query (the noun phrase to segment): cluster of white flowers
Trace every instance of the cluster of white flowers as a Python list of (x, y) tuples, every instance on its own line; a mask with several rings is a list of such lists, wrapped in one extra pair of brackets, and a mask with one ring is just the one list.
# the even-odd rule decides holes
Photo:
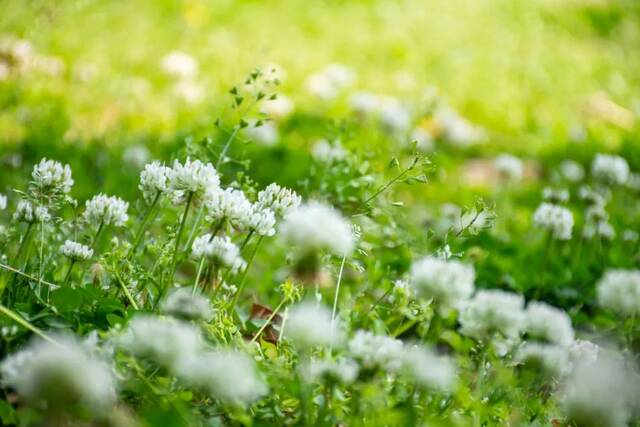
[(161, 307), (161, 311), (166, 314), (179, 318), (209, 321), (213, 314), (210, 302), (206, 297), (194, 292), (188, 287), (179, 287), (171, 291), (167, 297), (162, 303)]
[(555, 377), (561, 376), (567, 373), (570, 367), (569, 362), (568, 352), (566, 348), (561, 346), (536, 342), (527, 342), (518, 348), (516, 359), (521, 363), (535, 368), (542, 372), (548, 373)]
[(311, 201), (292, 210), (288, 214), (280, 228), (282, 239), (287, 243), (297, 247), (304, 253), (311, 253), (322, 250), (326, 250), (336, 255), (347, 255), (351, 253), (355, 243), (349, 222), (336, 210), (332, 207), (315, 201)]
[(574, 332), (570, 318), (565, 311), (554, 307), (542, 302), (533, 301), (528, 304), (525, 312), (526, 316), (526, 331), (529, 337), (559, 345), (568, 346), (574, 341)]
[(615, 229), (608, 221), (609, 216), (605, 209), (604, 205), (599, 204), (595, 204), (587, 207), (585, 211), (585, 222), (582, 234), (583, 238), (587, 239), (591, 239), (595, 237), (600, 237), (609, 240), (613, 240), (616, 235)]
[(269, 118), (281, 120), (289, 116), (294, 110), (294, 105), (293, 101), (289, 98), (283, 95), (278, 94), (275, 99), (267, 99), (262, 102), (260, 108), (261, 113), (266, 114)]
[(585, 174), (584, 169), (579, 163), (572, 160), (564, 160), (560, 165), (560, 172), (563, 178), (570, 182), (578, 182), (583, 179)]
[(190, 78), (195, 76), (198, 71), (198, 62), (193, 57), (186, 53), (179, 51), (173, 51), (169, 53), (162, 59), (161, 64), (163, 71), (172, 76), (178, 78)]
[(13, 217), (14, 220), (28, 223), (43, 222), (47, 222), (51, 220), (51, 215), (46, 207), (42, 206), (34, 206), (30, 201), (24, 200), (20, 200), (17, 205)]
[(364, 368), (371, 369), (379, 368), (390, 371), (398, 371), (403, 365), (404, 346), (402, 341), (383, 335), (376, 335), (369, 331), (363, 330), (358, 330), (348, 343), (348, 353), (355, 359), (359, 361)]
[(417, 346), (413, 346), (408, 348), (403, 352), (402, 357), (404, 368), (419, 385), (430, 390), (443, 391), (451, 391), (455, 385), (457, 368), (455, 364), (450, 358), (436, 355), (432, 350)]
[(331, 100), (335, 98), (345, 89), (355, 83), (356, 79), (356, 75), (354, 71), (348, 67), (342, 64), (329, 64), (322, 70), (308, 77), (306, 84), (308, 90), (312, 95), (324, 100)]
[(298, 304), (290, 309), (287, 317), (285, 329), (285, 336), (293, 341), (295, 345), (301, 348), (308, 348), (318, 346), (324, 346), (339, 345), (344, 338), (340, 323), (336, 320), (332, 321), (332, 315), (330, 310), (323, 306), (310, 302), (303, 302)]
[(356, 379), (359, 372), (359, 366), (355, 361), (349, 358), (340, 358), (336, 360), (326, 359), (311, 359), (306, 365), (301, 368), (302, 376), (310, 382), (319, 381), (323, 379), (329, 379), (333, 381), (337, 381), (344, 384), (352, 384)]
[(521, 180), (523, 175), (524, 169), (523, 163), (521, 159), (512, 155), (508, 154), (501, 154), (495, 158), (494, 163), (496, 170), (502, 178), (506, 180), (515, 182)]
[(260, 208), (265, 209), (269, 209), (279, 216), (284, 217), (289, 211), (298, 207), (301, 202), (301, 198), (297, 193), (290, 189), (282, 187), (275, 183), (272, 183), (263, 190), (258, 193), (258, 199), (257, 203)]
[(591, 206), (604, 206), (607, 202), (610, 197), (610, 192), (608, 192), (608, 189), (603, 188), (599, 188), (600, 191), (596, 191), (588, 186), (585, 185), (580, 187), (579, 191), (579, 195), (580, 199), (586, 203)]
[(142, 193), (144, 200), (148, 203), (152, 203), (161, 194), (167, 191), (167, 181), (171, 170), (167, 167), (159, 162), (158, 161), (145, 165), (144, 169), (140, 174), (140, 182), (138, 188)]
[(35, 165), (32, 172), (33, 186), (39, 193), (48, 195), (65, 194), (69, 193), (74, 182), (72, 178), (71, 168), (67, 165), (63, 165), (56, 161), (44, 158), (36, 165)]
[(398, 99), (391, 97), (384, 97), (380, 102), (380, 123), (383, 129), (388, 132), (394, 134), (406, 134), (406, 133), (411, 125), (412, 117), (411, 113), (405, 105)]
[(177, 376), (191, 386), (204, 391), (226, 402), (233, 403), (249, 404), (267, 393), (268, 389), (257, 373), (254, 361), (248, 355), (232, 350), (217, 350), (194, 354), (179, 365)]
[(213, 165), (209, 163), (204, 163), (199, 160), (191, 161), (188, 157), (184, 163), (180, 163), (178, 160), (174, 161), (173, 166), (168, 173), (168, 179), (167, 192), (174, 204), (183, 204), (190, 196), (197, 200), (202, 199), (206, 194), (210, 194), (218, 188), (220, 183), (219, 177), (217, 172)]
[(248, 138), (265, 146), (272, 146), (278, 142), (279, 136), (277, 125), (272, 121), (254, 120), (249, 122), (249, 126), (244, 129), (244, 132)]
[(365, 117), (377, 111), (379, 104), (379, 97), (375, 94), (370, 92), (362, 91), (357, 91), (352, 94), (349, 98), (349, 104), (353, 112), (357, 114), (362, 117)]
[(569, 192), (565, 189), (555, 189), (548, 187), (544, 187), (542, 195), (544, 200), (550, 203), (555, 204), (565, 203), (569, 201), (570, 196)]
[(7, 198), (4, 194), (0, 194), (0, 210), (2, 210), (6, 209), (7, 205)]
[(92, 257), (94, 251), (89, 247), (78, 242), (66, 240), (60, 249), (63, 255), (73, 260), (86, 260)]
[(627, 161), (623, 158), (619, 156), (603, 154), (597, 154), (594, 159), (591, 165), (591, 172), (593, 177), (606, 183), (616, 185), (621, 185), (626, 183), (629, 177), (630, 171)]
[(241, 226), (256, 233), (261, 236), (273, 236), (275, 233), (275, 228), (276, 220), (274, 212), (272, 210), (260, 207), (258, 204), (253, 204), (251, 211), (244, 217), (244, 222)]
[(525, 324), (524, 301), (523, 295), (497, 290), (479, 290), (472, 299), (465, 303), (460, 315), (461, 332), (466, 335), (482, 339), (491, 338), (496, 332), (505, 338), (514, 339), (518, 338)]
[(97, 413), (107, 410), (116, 402), (115, 381), (111, 367), (104, 361), (95, 357), (87, 346), (68, 336), (54, 336), (55, 343), (39, 339), (32, 342), (24, 349), (13, 354), (4, 360), (0, 367), (3, 383), (15, 389), (17, 393), (31, 403), (38, 406), (45, 404), (52, 410), (69, 410), (70, 406), (77, 405)]
[(574, 223), (573, 214), (566, 208), (551, 203), (543, 202), (536, 210), (533, 217), (534, 224), (538, 227), (547, 230), (555, 239), (562, 240), (571, 240), (572, 230)]
[(85, 209), (82, 215), (82, 219), (88, 224), (95, 226), (104, 225), (124, 226), (128, 219), (127, 209), (130, 204), (115, 196), (108, 196), (100, 193), (85, 203)]
[(207, 195), (206, 200), (206, 210), (207, 208), (206, 220), (212, 223), (217, 224), (223, 221), (227, 221), (235, 225), (241, 225), (246, 223), (253, 210), (252, 204), (241, 190), (229, 188), (223, 190), (218, 188)]
[(611, 269), (606, 272), (596, 285), (597, 297), (598, 303), (603, 307), (608, 308), (625, 316), (631, 316), (640, 314), (640, 270)]
[(428, 256), (414, 263), (411, 268), (410, 279), (411, 284), (424, 298), (433, 298), (437, 303), (442, 304), (447, 307), (453, 306), (459, 302), (467, 299), (472, 295), (474, 288), (475, 272), (474, 267), (455, 260), (445, 260)]
[(323, 138), (316, 141), (311, 148), (312, 157), (317, 161), (324, 163), (331, 164), (345, 159), (347, 155), (347, 151), (341, 145), (340, 141), (335, 141), (333, 144)]
[(485, 136), (483, 129), (475, 126), (450, 107), (445, 107), (437, 110), (434, 116), (435, 121), (438, 123), (442, 130), (442, 134), (445, 140), (453, 146), (462, 147), (466, 147), (478, 143), (483, 140)]
[(242, 258), (238, 247), (232, 242), (228, 236), (213, 236), (208, 233), (195, 239), (192, 245), (192, 255), (195, 259), (199, 260), (205, 257), (209, 259), (215, 263), (228, 268), (235, 272), (241, 270), (246, 264)]
[(150, 157), (150, 153), (148, 149), (145, 145), (139, 144), (134, 144), (126, 147), (122, 155), (122, 159), (125, 164), (133, 167), (137, 169), (143, 168), (148, 162)]

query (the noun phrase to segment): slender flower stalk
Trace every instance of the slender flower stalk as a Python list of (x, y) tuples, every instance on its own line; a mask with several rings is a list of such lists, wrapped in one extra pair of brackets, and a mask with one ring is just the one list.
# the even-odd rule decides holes
[(25, 328), (29, 330), (45, 340), (50, 342), (56, 344), (56, 341), (55, 341), (44, 333), (44, 332), (16, 313), (3, 305), (0, 304), (0, 312)]
[(72, 270), (76, 262), (75, 258), (74, 260), (73, 258), (70, 262), (67, 272), (63, 281), (63, 286), (67, 287), (70, 278), (71, 276)]
[[(337, 279), (336, 286), (332, 310), (331, 323), (331, 330), (333, 333), (338, 300), (339, 296), (340, 286), (344, 268), (346, 259), (346, 254), (342, 259), (338, 277)], [(333, 339), (330, 346), (330, 352), (332, 351)]]
[(288, 299), (285, 295), (278, 305), (273, 311), (262, 326), (257, 332), (251, 340), (249, 344), (253, 344), (259, 337), (277, 314), (287, 300)]
[(141, 241), (141, 239), (147, 229), (148, 223), (152, 216), (152, 213), (161, 195), (159, 190), (152, 202), (147, 209), (145, 214), (142, 220), (140, 225), (129, 253), (128, 257), (131, 257), (135, 252)]
[(238, 299), (240, 295), (243, 291), (246, 285), (246, 281), (248, 272), (251, 266), (256, 254), (259, 247), (263, 239), (263, 236), (260, 236), (254, 247), (252, 252), (247, 262), (247, 264), (243, 272), (240, 280), (240, 284), (235, 294), (229, 307), (229, 312), (232, 313), (235, 308)]
[(189, 211), (193, 197), (193, 192), (189, 192), (187, 197), (184, 211), (178, 231), (176, 238), (173, 256), (171, 266), (171, 273), (169, 279), (172, 282), (177, 266), (177, 260), (180, 244), (181, 238), (184, 228)]

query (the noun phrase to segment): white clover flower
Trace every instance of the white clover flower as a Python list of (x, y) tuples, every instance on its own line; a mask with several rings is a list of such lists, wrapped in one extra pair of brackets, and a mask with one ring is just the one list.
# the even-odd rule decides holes
[(206, 220), (212, 223), (217, 224), (223, 221), (228, 221), (235, 225), (242, 225), (246, 223), (253, 211), (252, 205), (241, 190), (229, 188), (223, 190), (218, 188), (207, 195), (205, 203), (206, 209)]
[(116, 402), (115, 381), (111, 367), (106, 362), (95, 357), (90, 350), (76, 339), (68, 336), (55, 336), (55, 343), (38, 339), (32, 342), (24, 349), (7, 357), (0, 366), (3, 384), (13, 387), (19, 395), (35, 405), (40, 406), (45, 402), (49, 409), (61, 411), (69, 410), (73, 405), (78, 405), (97, 413), (107, 410)]
[(24, 200), (20, 200), (13, 215), (14, 220), (28, 223), (43, 222), (47, 222), (51, 220), (51, 216), (48, 209), (43, 206), (34, 206), (30, 201)]
[(585, 174), (584, 169), (579, 163), (572, 160), (564, 160), (560, 165), (560, 173), (567, 181), (572, 182), (578, 182), (583, 180)]
[(591, 222), (586, 223), (583, 229), (582, 237), (586, 239), (592, 239), (597, 236), (606, 240), (612, 240), (615, 238), (616, 234), (615, 230), (609, 222), (605, 221), (598, 221), (600, 222), (590, 223)]
[(640, 270), (611, 269), (606, 271), (604, 275), (596, 284), (597, 299), (599, 304), (603, 307), (610, 309), (624, 316), (631, 316), (640, 314)]
[(124, 226), (128, 219), (127, 209), (130, 204), (115, 196), (109, 196), (102, 194), (98, 194), (85, 203), (85, 210), (82, 215), (82, 219), (88, 224), (95, 226), (104, 225)]
[(354, 70), (347, 66), (343, 64), (337, 63), (332, 63), (324, 67), (323, 72), (338, 88), (342, 89), (350, 86), (354, 84), (357, 80), (357, 76)]
[(435, 139), (432, 133), (428, 130), (422, 127), (418, 126), (412, 132), (410, 136), (410, 142), (415, 142), (417, 150), (426, 153), (432, 152), (435, 148)]
[(478, 143), (484, 138), (484, 134), (483, 130), (475, 126), (461, 116), (454, 110), (448, 107), (439, 109), (434, 115), (436, 122), (441, 126), (445, 140), (452, 145), (463, 148)]
[(283, 95), (279, 95), (274, 99), (267, 99), (263, 101), (260, 107), (260, 111), (264, 114), (271, 118), (280, 120), (285, 118), (291, 115), (295, 107), (293, 101), (289, 98)]
[(166, 314), (179, 318), (198, 320), (203, 320), (207, 321), (211, 319), (213, 314), (211, 304), (208, 298), (203, 296), (198, 293), (194, 293), (190, 287), (178, 287), (173, 290), (161, 304), (161, 311)]
[(190, 195), (197, 200), (203, 198), (206, 194), (210, 194), (218, 188), (220, 183), (219, 177), (217, 171), (211, 163), (203, 163), (199, 160), (191, 161), (188, 157), (183, 164), (176, 160), (167, 175), (168, 180), (167, 193), (175, 205), (185, 203)]
[(363, 91), (359, 91), (352, 94), (349, 98), (349, 104), (353, 112), (361, 116), (365, 117), (372, 114), (379, 108), (379, 97), (375, 94), (369, 92)]
[(626, 183), (629, 177), (630, 172), (628, 163), (623, 157), (604, 154), (597, 154), (594, 159), (591, 165), (591, 171), (594, 178), (613, 185), (621, 185)]
[(586, 340), (575, 340), (569, 348), (569, 358), (572, 365), (575, 365), (583, 363), (592, 363), (596, 361), (600, 352), (600, 347), (590, 341)]
[(205, 391), (215, 397), (229, 403), (249, 404), (266, 394), (268, 390), (266, 385), (258, 375), (254, 361), (247, 355), (236, 351), (228, 350), (218, 350), (209, 352), (197, 353), (188, 358), (182, 360), (177, 369), (177, 376), (191, 386)]
[(534, 224), (538, 227), (547, 230), (555, 239), (562, 240), (570, 240), (574, 223), (572, 212), (566, 208), (546, 202), (543, 202), (537, 209), (534, 214), (533, 217)]
[(625, 242), (637, 242), (639, 239), (639, 233), (634, 230), (628, 229), (623, 232), (623, 237), (622, 237)]
[(305, 254), (322, 250), (326, 250), (336, 255), (347, 255), (351, 253), (355, 244), (353, 235), (349, 222), (336, 210), (332, 207), (316, 201), (311, 201), (292, 210), (286, 217), (280, 229), (283, 240), (287, 243), (297, 247)]
[(292, 341), (297, 347), (304, 348), (309, 348), (317, 346), (324, 346), (339, 345), (343, 339), (343, 332), (338, 321), (332, 321), (332, 313), (328, 308), (309, 302), (303, 302), (296, 305), (290, 309), (287, 318), (285, 332), (285, 336)]
[(203, 100), (205, 95), (203, 86), (193, 81), (189, 80), (180, 80), (174, 84), (173, 89), (173, 94), (179, 99), (185, 103), (191, 105), (199, 104)]
[(151, 359), (156, 363), (174, 372), (179, 368), (184, 360), (199, 352), (205, 347), (199, 329), (191, 324), (171, 318), (165, 318), (149, 315), (136, 315), (129, 323), (126, 329), (115, 341), (116, 346), (138, 357)]
[(563, 346), (533, 342), (526, 342), (517, 351), (516, 356), (516, 360), (523, 364), (531, 366), (549, 374), (553, 376), (559, 376), (564, 375), (568, 371), (570, 367), (567, 348)]
[(167, 192), (167, 182), (171, 169), (156, 161), (149, 164), (145, 165), (144, 169), (140, 174), (140, 182), (137, 188), (142, 192), (144, 200), (148, 203), (152, 203), (161, 193)]
[(459, 318), (462, 333), (475, 338), (484, 339), (497, 333), (506, 338), (518, 338), (525, 324), (524, 299), (522, 295), (498, 290), (479, 290), (474, 297), (463, 305)]
[(301, 369), (303, 378), (307, 379), (310, 382), (320, 381), (324, 379), (329, 379), (333, 381), (337, 381), (343, 384), (350, 384), (354, 382), (358, 376), (359, 368), (358, 364), (354, 360), (347, 358), (340, 358), (336, 360), (324, 359), (311, 359), (308, 364)]
[(570, 318), (565, 311), (554, 307), (543, 302), (533, 301), (528, 304), (525, 312), (526, 316), (526, 331), (530, 338), (538, 339), (555, 344), (566, 346), (570, 345), (574, 339), (574, 332)]
[(626, 184), (629, 189), (636, 191), (640, 191), (640, 173), (630, 173), (629, 177)]
[(308, 77), (306, 84), (307, 90), (314, 96), (326, 101), (334, 99), (346, 88), (355, 83), (357, 77), (353, 70), (346, 66), (341, 64), (328, 64), (323, 70)]
[(604, 352), (594, 361), (577, 364), (563, 386), (560, 391), (560, 399), (561, 407), (567, 419), (575, 425), (595, 427), (624, 427), (628, 425), (634, 408), (638, 403), (640, 397), (638, 385), (640, 378), (637, 372), (630, 363), (624, 361), (621, 356)]
[(253, 231), (261, 236), (273, 236), (275, 233), (275, 228), (276, 220), (274, 212), (270, 209), (262, 208), (257, 204), (253, 204), (250, 212), (244, 218), (241, 227)]
[(592, 206), (604, 206), (610, 197), (610, 193), (605, 192), (605, 193), (595, 191), (588, 186), (581, 186), (579, 190), (579, 196), (581, 200)]
[(389, 132), (395, 134), (407, 132), (411, 124), (412, 117), (410, 112), (398, 99), (392, 98), (384, 98), (380, 103), (380, 121), (384, 129)]
[(211, 234), (207, 233), (195, 239), (192, 245), (192, 255), (195, 259), (199, 260), (205, 257), (217, 264), (228, 268), (233, 272), (239, 271), (245, 267), (246, 263), (241, 257), (240, 250), (230, 239), (228, 236), (217, 236), (211, 237)]
[(198, 71), (198, 62), (193, 57), (186, 53), (179, 51), (172, 51), (163, 58), (161, 62), (161, 66), (164, 72), (174, 77), (184, 79), (194, 77)]
[(565, 203), (569, 201), (570, 195), (567, 189), (556, 189), (545, 187), (543, 190), (543, 198), (544, 200), (553, 204), (556, 203)]
[(427, 256), (412, 264), (410, 276), (410, 283), (424, 298), (433, 298), (436, 303), (449, 307), (469, 298), (473, 294), (474, 288), (475, 272), (473, 266), (465, 264), (455, 260), (445, 260)]
[(317, 161), (324, 163), (331, 164), (345, 159), (348, 153), (341, 145), (340, 141), (336, 141), (332, 144), (325, 139), (320, 139), (314, 143), (311, 149), (312, 157)]
[(94, 251), (89, 247), (80, 243), (74, 241), (66, 240), (60, 249), (63, 255), (73, 260), (86, 260), (91, 258)]
[(2, 194), (0, 194), (0, 210), (5, 210), (7, 206), (7, 199), (6, 195)]
[(56, 161), (44, 158), (36, 165), (35, 165), (32, 172), (33, 186), (39, 193), (49, 195), (68, 194), (74, 182), (72, 178), (71, 168), (67, 165), (63, 165)]
[(522, 179), (524, 168), (522, 160), (512, 155), (508, 154), (501, 154), (495, 158), (494, 163), (496, 170), (500, 175), (502, 177), (508, 181), (519, 181)]
[(348, 353), (355, 359), (359, 361), (364, 368), (371, 369), (379, 368), (391, 371), (396, 372), (402, 368), (404, 363), (405, 348), (402, 341), (383, 335), (376, 335), (369, 331), (362, 330), (358, 330), (348, 344)]
[(139, 169), (145, 166), (148, 162), (150, 157), (150, 153), (147, 147), (141, 144), (135, 144), (127, 147), (123, 152), (122, 158), (124, 163)]
[(449, 358), (436, 355), (432, 350), (422, 347), (415, 346), (405, 349), (401, 357), (406, 371), (411, 374), (411, 379), (415, 380), (419, 385), (430, 390), (443, 391), (450, 391), (454, 388), (456, 380), (456, 367), (454, 362)]
[(256, 121), (258, 120), (250, 122), (249, 126), (244, 129), (244, 132), (248, 138), (264, 146), (273, 146), (278, 142), (279, 138), (278, 128), (274, 122), (270, 121)]
[(285, 216), (289, 211), (298, 207), (301, 202), (301, 197), (294, 191), (288, 188), (282, 187), (275, 183), (272, 183), (263, 190), (258, 193), (258, 198), (257, 205), (262, 209), (268, 209), (272, 211), (277, 215), (281, 217)]

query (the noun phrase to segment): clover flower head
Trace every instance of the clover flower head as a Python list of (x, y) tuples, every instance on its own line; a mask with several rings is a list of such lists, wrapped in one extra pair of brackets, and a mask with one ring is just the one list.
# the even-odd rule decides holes
[(585, 175), (584, 169), (581, 164), (575, 161), (571, 160), (564, 160), (560, 165), (560, 172), (563, 178), (570, 182), (578, 182), (583, 180)]
[(526, 342), (517, 351), (516, 356), (516, 360), (523, 364), (531, 366), (555, 377), (561, 376), (567, 372), (570, 366), (567, 348), (559, 345), (534, 342)]
[(167, 182), (171, 169), (156, 161), (149, 164), (145, 165), (144, 169), (140, 174), (140, 182), (138, 188), (142, 193), (144, 199), (147, 203), (151, 203), (161, 194), (167, 192)]
[(597, 179), (609, 184), (616, 185), (621, 185), (626, 183), (629, 177), (630, 171), (628, 163), (623, 157), (605, 154), (597, 154), (594, 159), (591, 165), (591, 171), (593, 176)]
[(242, 191), (237, 189), (227, 188), (223, 190), (218, 188), (208, 194), (205, 201), (206, 211), (206, 220), (213, 223), (220, 223), (223, 221), (228, 221), (235, 225), (241, 225), (246, 223), (253, 210), (251, 203), (246, 197)]
[(394, 372), (399, 371), (403, 366), (404, 361), (403, 358), (405, 349), (402, 341), (396, 339), (385, 335), (376, 335), (369, 331), (362, 330), (358, 330), (351, 339), (348, 344), (348, 353), (366, 369), (374, 369), (378, 368)]
[(359, 368), (358, 363), (351, 359), (342, 357), (335, 360), (327, 359), (311, 359), (301, 370), (304, 378), (311, 382), (320, 381), (324, 379), (328, 379), (334, 381), (344, 384), (351, 384), (357, 379)]
[(91, 258), (94, 251), (89, 247), (78, 242), (66, 240), (60, 249), (63, 255), (73, 260), (86, 260)]
[(161, 303), (161, 311), (166, 314), (179, 318), (191, 320), (202, 320), (209, 321), (213, 315), (211, 305), (208, 299), (198, 293), (194, 293), (189, 287), (179, 287), (171, 291), (165, 300)]
[(190, 55), (184, 52), (178, 51), (172, 51), (163, 58), (161, 62), (161, 66), (164, 72), (174, 77), (184, 79), (194, 77), (198, 71), (198, 62)]
[(150, 153), (147, 147), (141, 144), (135, 144), (127, 147), (123, 152), (122, 158), (124, 163), (133, 167), (137, 169), (144, 167), (148, 162), (150, 157)]
[(45, 223), (51, 221), (51, 215), (46, 207), (42, 206), (36, 206), (31, 202), (27, 200), (20, 200), (13, 215), (13, 220), (28, 223)]
[(82, 219), (88, 224), (94, 226), (105, 225), (111, 225), (119, 227), (124, 226), (128, 219), (127, 211), (130, 203), (124, 201), (118, 197), (114, 196), (108, 196), (104, 194), (98, 194), (85, 203), (85, 209), (82, 215)]
[(566, 346), (570, 345), (574, 339), (574, 332), (570, 318), (565, 311), (554, 307), (542, 302), (533, 301), (528, 304), (525, 312), (526, 316), (526, 331), (530, 338), (539, 339), (543, 341), (559, 345)]
[(264, 146), (272, 146), (276, 144), (279, 138), (278, 129), (275, 123), (272, 121), (255, 120), (250, 122), (248, 127), (245, 128), (244, 132), (248, 138)]
[(210, 163), (204, 163), (199, 160), (192, 161), (188, 158), (184, 163), (180, 163), (178, 160), (174, 161), (173, 166), (168, 173), (168, 185), (167, 192), (174, 204), (180, 204), (185, 203), (189, 196), (199, 200), (219, 187), (220, 182), (218, 174), (214, 166)]
[(274, 212), (270, 209), (263, 208), (257, 204), (253, 204), (250, 213), (245, 217), (244, 222), (240, 227), (253, 231), (261, 236), (273, 236), (275, 233), (275, 228), (276, 220)]
[(43, 158), (38, 164), (34, 166), (32, 173), (32, 186), (38, 193), (52, 196), (69, 193), (74, 182), (72, 176), (71, 168), (67, 165), (63, 165), (56, 161)]
[(454, 260), (445, 260), (429, 256), (414, 263), (411, 268), (410, 279), (411, 284), (424, 298), (432, 298), (438, 303), (448, 306), (454, 305), (461, 301), (468, 299), (473, 294), (474, 288), (475, 272), (473, 266)]
[(238, 271), (244, 268), (246, 264), (241, 257), (239, 248), (232, 242), (228, 236), (216, 236), (212, 237), (211, 234), (207, 233), (195, 239), (192, 246), (192, 255), (195, 259), (199, 260), (204, 257), (222, 266), (229, 268), (233, 271)]
[(640, 315), (640, 270), (611, 269), (606, 271), (602, 278), (596, 284), (597, 301), (601, 306), (612, 310), (624, 316)]
[(285, 336), (293, 341), (296, 346), (302, 348), (309, 348), (317, 346), (324, 346), (337, 345), (341, 343), (343, 339), (343, 333), (337, 320), (332, 321), (332, 315), (330, 310), (323, 306), (310, 302), (302, 302), (291, 308), (287, 317), (285, 332)]
[(455, 385), (457, 369), (454, 362), (448, 357), (439, 356), (432, 350), (428, 348), (417, 346), (412, 346), (405, 349), (401, 356), (405, 369), (418, 384), (426, 389), (446, 392), (452, 390)]
[(278, 94), (276, 98), (272, 99), (268, 99), (263, 101), (260, 107), (260, 111), (264, 114), (271, 118), (276, 119), (283, 119), (291, 115), (295, 108), (295, 106), (292, 100), (284, 95)]
[(569, 201), (570, 196), (569, 192), (565, 189), (554, 189), (546, 186), (543, 190), (543, 196), (542, 194), (544, 200), (550, 203), (555, 204), (565, 203)]
[(323, 138), (315, 142), (311, 150), (312, 157), (317, 161), (324, 163), (331, 164), (338, 162), (346, 158), (348, 153), (341, 144), (339, 140), (335, 141), (333, 144)]
[(282, 187), (275, 183), (272, 183), (263, 190), (258, 193), (258, 200), (257, 205), (263, 209), (268, 209), (272, 211), (277, 215), (281, 217), (285, 216), (289, 211), (298, 207), (301, 202), (301, 197), (294, 191), (288, 188)]
[(461, 325), (461, 332), (466, 335), (481, 339), (491, 338), (496, 333), (505, 338), (519, 338), (520, 334), (526, 323), (524, 308), (524, 298), (518, 294), (497, 290), (479, 290), (474, 297), (462, 305), (459, 321)]
[(570, 240), (574, 223), (573, 215), (569, 209), (551, 203), (543, 202), (534, 213), (533, 218), (534, 224), (538, 227), (547, 230), (555, 239), (562, 240)]

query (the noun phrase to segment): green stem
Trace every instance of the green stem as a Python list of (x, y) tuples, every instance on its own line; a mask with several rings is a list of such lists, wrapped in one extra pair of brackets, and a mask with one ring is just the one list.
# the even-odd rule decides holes
[(129, 252), (128, 257), (132, 256), (135, 252), (140, 243), (141, 239), (145, 232), (149, 221), (152, 215), (151, 215), (161, 195), (160, 190), (155, 197), (153, 201), (147, 210), (143, 218), (137, 233), (135, 237), (134, 242)]
[(115, 272), (115, 276), (125, 295), (129, 301), (131, 305), (135, 310), (139, 310), (139, 308), (132, 296), (130, 292), (126, 286), (124, 282), (120, 276), (117, 272)]
[(219, 168), (223, 160), (226, 156), (226, 154), (229, 148), (239, 129), (239, 126), (236, 126), (227, 140), (220, 155), (216, 164), (216, 169), (220, 169)]
[(13, 263), (15, 266), (18, 263), (23, 252), (26, 247), (27, 241), (29, 240), (33, 226), (33, 223), (29, 223), (23, 237), (17, 252), (14, 258)]
[(52, 339), (48, 336), (41, 330), (33, 325), (25, 319), (13, 311), (3, 305), (0, 304), (0, 312), (13, 320), (25, 328), (31, 331), (42, 338), (52, 343), (57, 344), (55, 340)]
[(199, 264), (199, 266), (197, 272), (196, 278), (193, 285), (192, 295), (195, 295), (199, 282), (204, 264), (205, 260), (205, 257), (203, 256)]
[(287, 300), (285, 296), (280, 302), (278, 305), (267, 319), (266, 321), (254, 336), (251, 340), (249, 344), (253, 344), (271, 322), (281, 308)]
[(177, 258), (179, 250), (180, 242), (188, 214), (189, 210), (193, 197), (193, 192), (190, 192), (187, 198), (186, 205), (184, 211), (178, 231), (176, 238), (173, 256), (172, 259), (171, 270), (170, 281), (172, 281), (177, 267)]
[[(340, 286), (343, 272), (346, 259), (346, 255), (343, 256), (336, 284), (336, 287), (334, 299), (332, 311), (331, 324), (331, 332), (333, 335), (334, 327), (334, 323), (337, 309), (337, 305), (339, 296)], [(332, 336), (329, 352), (332, 353), (333, 340)]]
[(379, 195), (404, 176), (408, 172), (414, 168), (420, 158), (416, 156), (410, 166), (405, 169), (401, 173), (384, 185), (379, 188), (373, 195), (368, 198), (363, 202), (362, 202), (360, 206), (364, 206), (374, 199)]
[(37, 278), (21, 271), (10, 266), (0, 263), (0, 268), (4, 269), (13, 273), (17, 275), (19, 275), (37, 283), (37, 282), (45, 284), (51, 287), (55, 287), (58, 285), (53, 284), (53, 283), (42, 280), (40, 280)]
[(246, 285), (246, 281), (249, 269), (255, 257), (258, 248), (264, 236), (260, 236), (252, 252), (245, 268), (242, 275), (239, 287), (234, 296), (230, 305), (229, 312), (232, 313), (237, 303), (238, 298), (244, 289)]
[(63, 282), (63, 286), (67, 286), (70, 278), (73, 267), (76, 261), (75, 259), (72, 259), (70, 263), (66, 274)]
[(205, 208), (206, 207), (202, 206), (198, 213), (198, 214), (195, 221), (183, 250), (183, 252), (187, 252), (191, 247), (195, 238), (197, 230), (202, 220), (203, 215), (204, 215)]

